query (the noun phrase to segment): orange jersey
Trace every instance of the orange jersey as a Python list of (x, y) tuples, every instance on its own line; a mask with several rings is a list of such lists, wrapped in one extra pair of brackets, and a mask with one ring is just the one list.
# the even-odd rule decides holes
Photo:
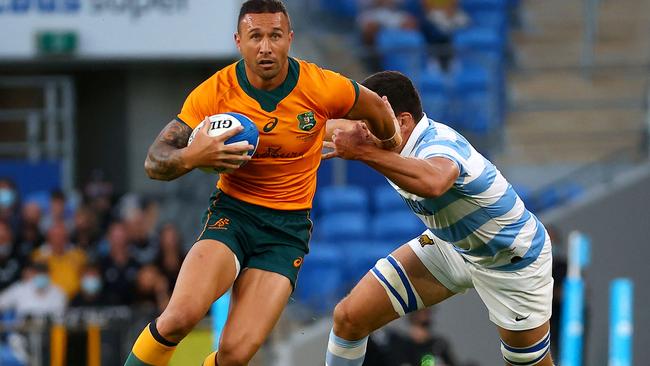
[(284, 83), (272, 91), (257, 90), (248, 82), (243, 59), (219, 71), (192, 91), (186, 100), (178, 118), (193, 129), (207, 116), (228, 112), (237, 112), (249, 117), (256, 125), (260, 134), (257, 150), (251, 161), (230, 174), (222, 174), (217, 186), (225, 193), (246, 202), (279, 210), (295, 210), (311, 208), (316, 186), (316, 172), (320, 164), (323, 138), (326, 120), (344, 117), (353, 107), (358, 97), (359, 89), (357, 83), (334, 72), (322, 69), (316, 65), (305, 61), (289, 58), (289, 72)]

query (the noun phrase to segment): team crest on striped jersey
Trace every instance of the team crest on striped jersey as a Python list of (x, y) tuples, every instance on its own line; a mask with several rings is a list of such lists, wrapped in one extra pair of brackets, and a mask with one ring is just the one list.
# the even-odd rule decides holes
[(422, 234), (418, 239), (419, 242), (422, 247), (426, 246), (427, 245), (433, 245), (436, 243), (427, 235)]
[(297, 117), (299, 124), (299, 128), (304, 131), (309, 131), (314, 128), (317, 122), (313, 111), (308, 111), (297, 115)]

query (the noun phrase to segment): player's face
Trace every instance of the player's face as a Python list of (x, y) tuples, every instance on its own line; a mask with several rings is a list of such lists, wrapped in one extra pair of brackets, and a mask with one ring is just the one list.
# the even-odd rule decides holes
[(282, 13), (264, 13), (262, 14), (246, 14), (242, 19), (239, 25), (238, 31), (235, 35), (235, 40), (238, 48), (243, 57), (246, 64), (253, 72), (263, 80), (272, 80), (280, 74), (286, 67), (288, 60), (288, 55), (294, 32), (290, 31), (288, 18)]

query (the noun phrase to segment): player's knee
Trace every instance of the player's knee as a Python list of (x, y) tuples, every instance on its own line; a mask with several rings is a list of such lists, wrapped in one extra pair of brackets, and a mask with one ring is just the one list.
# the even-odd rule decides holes
[(236, 337), (238, 338), (229, 337), (227, 338), (222, 338), (219, 346), (218, 359), (218, 366), (244, 366), (248, 364), (254, 355), (263, 343), (247, 337)]
[(360, 316), (355, 315), (348, 299), (344, 299), (335, 307), (333, 315), (334, 329), (336, 335), (345, 339), (360, 339), (368, 335), (369, 331)]
[(549, 352), (550, 346), (550, 333), (547, 333), (539, 342), (527, 347), (513, 347), (508, 345), (502, 339), (501, 344), (501, 351), (504, 359), (508, 364), (512, 365), (533, 366), (545, 359)]
[(186, 309), (178, 309), (178, 310), (167, 308), (158, 319), (157, 323), (158, 327), (158, 330), (163, 337), (168, 337), (171, 339), (181, 339), (191, 332), (194, 327), (205, 315), (188, 308)]

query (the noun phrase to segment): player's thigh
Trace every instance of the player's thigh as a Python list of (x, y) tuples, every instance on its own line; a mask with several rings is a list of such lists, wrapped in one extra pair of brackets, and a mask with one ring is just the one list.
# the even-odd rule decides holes
[[(549, 349), (550, 335), (549, 336), (550, 327), (548, 321), (543, 324), (535, 328), (527, 330), (510, 330), (497, 326), (501, 339), (505, 344), (503, 347), (507, 346), (513, 356), (516, 357), (518, 352), (526, 350), (530, 350), (529, 363), (539, 366), (552, 366), (553, 362)], [(521, 364), (523, 360), (512, 361), (517, 364)], [(506, 365), (511, 365), (510, 363), (506, 362)]]
[(192, 326), (204, 316), (213, 302), (231, 287), (237, 275), (237, 268), (236, 257), (230, 248), (221, 242), (215, 240), (205, 239), (199, 241), (193, 245), (182, 264), (170, 301), (157, 323), (158, 330), (164, 336), (168, 336), (170, 341), (176, 341), (175, 337), (181, 337), (188, 326)]
[[(349, 295), (340, 302), (335, 311), (335, 319), (334, 330), (336, 334), (341, 335), (351, 331), (345, 328), (353, 327), (360, 337), (379, 328), (402, 315), (396, 309), (394, 303), (389, 296), (390, 287), (395, 287), (399, 284), (381, 283), (382, 279), (372, 273), (377, 267), (368, 272), (352, 290)], [(427, 307), (435, 304), (455, 294), (441, 284), (427, 269), (413, 251), (407, 243), (394, 251), (391, 255), (404, 270), (406, 276), (419, 296), (422, 301), (422, 307)]]
[(235, 282), (231, 298), (231, 305), (228, 319), (224, 327), (219, 346), (219, 363), (227, 364), (233, 360), (248, 361), (261, 346), (277, 322), (291, 295), (292, 287), (288, 278), (280, 274), (254, 268), (250, 268), (242, 272)]
[(405, 244), (394, 252), (393, 255), (404, 267), (409, 278), (426, 307), (434, 305), (454, 295), (455, 293), (443, 285), (429, 270), (415, 253), (409, 244)]

